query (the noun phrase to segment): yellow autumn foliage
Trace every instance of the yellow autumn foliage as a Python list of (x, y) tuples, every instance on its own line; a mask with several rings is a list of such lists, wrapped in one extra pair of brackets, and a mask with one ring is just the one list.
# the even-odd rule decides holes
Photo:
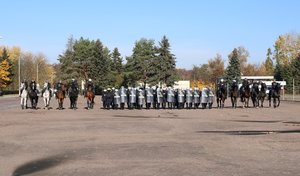
[(8, 71), (11, 67), (8, 61), (7, 60), (3, 60), (0, 64), (0, 88), (3, 88), (7, 86), (7, 82), (11, 81), (12, 80), (8, 77), (12, 74)]

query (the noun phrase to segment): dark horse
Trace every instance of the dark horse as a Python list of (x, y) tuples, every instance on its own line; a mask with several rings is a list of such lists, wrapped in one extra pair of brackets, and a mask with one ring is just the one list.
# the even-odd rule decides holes
[(269, 97), (268, 95), (269, 103), (269, 107), (271, 107), (271, 102), (273, 97), (273, 106), (274, 108), (279, 107), (280, 103), (280, 95), (281, 85), (279, 83), (275, 83), (275, 84), (269, 92)]
[(222, 84), (218, 85), (216, 93), (216, 97), (217, 103), (218, 108), (224, 108), (224, 104), (225, 100), (227, 97), (227, 92), (225, 84)]
[(253, 105), (253, 107), (258, 108), (259, 104), (258, 99), (259, 92), (259, 88), (257, 83), (253, 83), (252, 87), (251, 88), (251, 97)]
[(29, 96), (31, 103), (31, 108), (33, 109), (37, 109), (38, 97), (38, 91), (36, 87), (37, 87), (36, 83), (35, 82), (31, 82), (30, 85), (29, 92)]
[(93, 87), (90, 85), (88, 85), (87, 90), (85, 96), (87, 99), (87, 109), (93, 109), (94, 103), (94, 101), (95, 95), (93, 91)]
[(62, 110), (63, 108), (63, 103), (65, 96), (65, 86), (62, 84), (60, 89), (58, 91), (57, 89), (56, 95), (56, 99), (58, 100), (58, 104), (60, 106), (56, 109)]
[(258, 87), (259, 88), (258, 101), (258, 106), (259, 106), (263, 107), (264, 99), (265, 101), (267, 87), (265, 83), (260, 83)]
[(245, 85), (243, 85), (240, 89), (240, 95), (241, 101), (243, 104), (243, 108), (245, 107), (249, 107), (250, 90), (250, 86), (248, 85), (243, 86)]
[(232, 106), (232, 108), (236, 108), (237, 107), (237, 103), (238, 91), (238, 85), (235, 83), (234, 83), (231, 85), (230, 94)]
[(77, 87), (73, 86), (71, 86), (70, 88), (69, 86), (68, 93), (70, 100), (70, 109), (72, 109), (76, 110), (77, 108), (77, 102), (79, 91)]

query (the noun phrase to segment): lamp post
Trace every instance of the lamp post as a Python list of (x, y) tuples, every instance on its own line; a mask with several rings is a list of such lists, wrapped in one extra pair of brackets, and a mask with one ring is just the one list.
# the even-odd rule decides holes
[(20, 78), (21, 74), (20, 76), (21, 72), (21, 52), (20, 55), (18, 59), (18, 82), (19, 96), (20, 94), (20, 82), (21, 76)]

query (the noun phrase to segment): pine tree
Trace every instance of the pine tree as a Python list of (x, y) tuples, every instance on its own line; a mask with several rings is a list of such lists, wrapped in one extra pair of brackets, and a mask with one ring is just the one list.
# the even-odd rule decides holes
[(240, 68), (240, 64), (238, 54), (238, 52), (236, 48), (234, 48), (234, 49), (230, 55), (229, 56), (229, 64), (227, 68), (226, 69), (226, 78), (228, 81), (232, 81), (233, 79), (240, 80), (241, 72)]
[(59, 57), (58, 61), (60, 62), (59, 71), (57, 74), (57, 79), (59, 80), (63, 80), (68, 82), (72, 79), (78, 79), (82, 78), (79, 71), (77, 64), (74, 60), (74, 51), (73, 47), (74, 45), (74, 41), (73, 37), (70, 37), (66, 46), (66, 51), (61, 55), (59, 55)]
[(170, 45), (168, 40), (166, 36), (163, 36), (163, 37), (160, 43), (159, 41), (158, 55), (159, 65), (157, 65), (159, 69), (158, 68), (159, 81), (167, 85), (168, 86), (173, 86), (175, 81), (176, 81), (177, 76), (176, 73), (176, 60), (175, 56), (171, 53), (170, 49)]
[(266, 69), (267, 74), (269, 75), (273, 75), (274, 73), (273, 62), (271, 57), (272, 53), (271, 48), (268, 48), (267, 52), (267, 56), (266, 60), (264, 64)]
[(126, 71), (126, 78), (128, 82), (132, 85), (136, 85), (137, 82), (144, 83), (148, 83), (149, 79), (149, 75), (151, 71), (150, 68), (151, 63), (152, 65), (152, 60), (154, 59), (155, 55), (155, 50), (154, 41), (152, 40), (148, 40), (143, 38), (136, 42), (134, 47), (132, 56), (127, 58)]
[(121, 55), (118, 50), (118, 48), (114, 48), (113, 52), (112, 53), (112, 63), (111, 70), (119, 74), (121, 74), (123, 71), (122, 59)]

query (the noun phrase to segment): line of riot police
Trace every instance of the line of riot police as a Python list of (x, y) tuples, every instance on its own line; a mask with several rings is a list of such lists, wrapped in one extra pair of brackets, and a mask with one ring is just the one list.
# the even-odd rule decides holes
[(126, 88), (122, 86), (120, 89), (110, 88), (104, 90), (102, 96), (103, 108), (108, 109), (125, 109), (126, 104), (128, 109), (185, 109), (183, 108), (190, 109), (207, 108), (211, 109), (214, 101), (214, 95), (212, 90), (208, 88), (203, 88), (201, 92), (198, 88), (190, 89), (176, 89), (169, 87), (165, 88), (155, 87), (148, 87), (144, 88), (136, 87), (130, 87)]

